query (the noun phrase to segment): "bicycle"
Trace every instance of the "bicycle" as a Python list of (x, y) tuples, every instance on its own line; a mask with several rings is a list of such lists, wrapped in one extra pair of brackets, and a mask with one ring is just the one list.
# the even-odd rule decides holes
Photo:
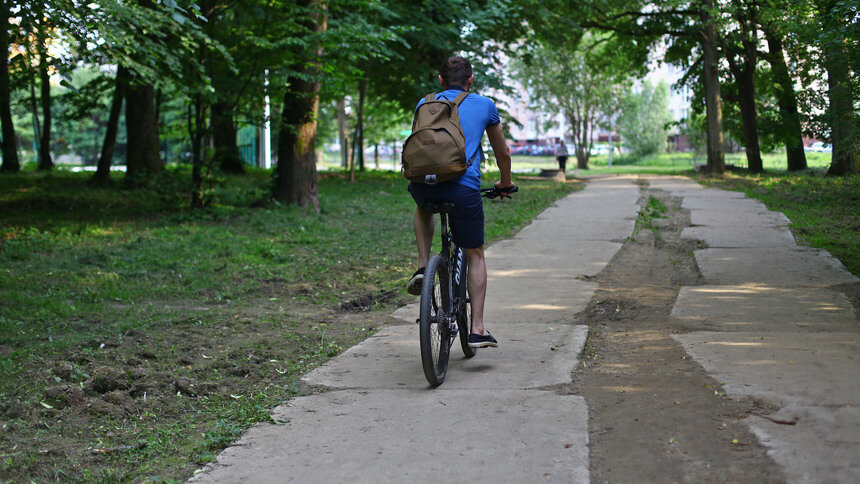
[[(468, 266), (464, 250), (454, 243), (453, 236), (448, 227), (448, 214), (454, 210), (454, 204), (449, 202), (428, 202), (421, 209), (434, 214), (440, 214), (442, 248), (439, 254), (431, 257), (425, 269), (420, 301), (419, 334), (422, 365), (425, 376), (432, 388), (442, 384), (446, 376), (451, 347), (458, 335), (465, 358), (471, 358), (475, 356), (477, 349), (468, 346), (468, 337), (471, 331), (471, 309), (468, 291)], [(494, 188), (481, 189), (482, 197), (492, 199), (500, 197), (503, 199), (518, 191), (518, 187), (514, 186), (505, 191)]]

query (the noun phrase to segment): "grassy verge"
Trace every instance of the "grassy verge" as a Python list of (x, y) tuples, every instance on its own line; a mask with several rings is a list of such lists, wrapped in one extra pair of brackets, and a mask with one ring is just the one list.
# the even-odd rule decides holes
[[(0, 178), (0, 481), (57, 480), (168, 480), (185, 478), (254, 422), (266, 421), (273, 405), (300, 393), (299, 376), (363, 338), (386, 322), (391, 309), (407, 297), (401, 287), (414, 269), (411, 224), (414, 206), (398, 173), (363, 173), (353, 185), (339, 172), (323, 173), (320, 182), (322, 214), (263, 202), (271, 175), (263, 170), (224, 180), (213, 191), (214, 203), (206, 210), (187, 210), (189, 173), (171, 170), (152, 189), (133, 191), (88, 186), (85, 175), (28, 173)], [(488, 241), (512, 234), (552, 202), (580, 185), (523, 179), (516, 200), (486, 205)]]
[(844, 263), (847, 269), (856, 275), (860, 275), (860, 210), (860, 176), (844, 177), (825, 177), (806, 174), (779, 174), (749, 175), (727, 174), (722, 177), (695, 177), (703, 184), (717, 188), (743, 191), (749, 197), (761, 200), (771, 210), (783, 212), (792, 222), (790, 227), (799, 244), (828, 250), (833, 255)]
[[(593, 174), (620, 173), (677, 174), (691, 172), (697, 164), (706, 164), (705, 156), (692, 153), (664, 153), (650, 156), (640, 159), (634, 159), (624, 156), (614, 155), (611, 169), (608, 165), (608, 159), (606, 155), (594, 156), (589, 160), (589, 170), (580, 170), (576, 168), (576, 160), (572, 155), (567, 162), (568, 172), (578, 176)], [(518, 171), (537, 171), (541, 169), (557, 169), (558, 165), (554, 157), (513, 156), (513, 170)], [(771, 172), (786, 172), (786, 166), (785, 153), (762, 154), (764, 168)], [(814, 170), (822, 170), (828, 168), (830, 161), (830, 155), (823, 153), (807, 153), (807, 159), (809, 167)], [(726, 163), (745, 168), (747, 164), (744, 153), (733, 153), (725, 155)]]

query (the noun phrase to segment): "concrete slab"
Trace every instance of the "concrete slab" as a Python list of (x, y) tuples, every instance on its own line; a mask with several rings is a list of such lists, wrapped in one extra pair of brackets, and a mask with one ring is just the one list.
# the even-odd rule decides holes
[[(472, 359), (464, 359), (458, 340), (453, 347), (448, 372), (444, 385), (444, 389), (523, 389), (569, 382), (587, 337), (587, 326), (560, 324), (555, 326), (535, 324), (488, 324), (488, 328), (499, 341), (500, 348), (481, 350)], [(421, 366), (418, 326), (413, 324), (388, 327), (303, 377), (304, 382), (338, 388), (389, 389), (427, 389), (428, 385)]]
[(689, 354), (720, 382), (728, 394), (734, 396), (750, 396), (776, 402), (782, 405), (831, 406), (860, 405), (860, 362), (855, 358), (860, 350), (860, 333), (758, 332), (734, 332), (728, 333), (699, 331), (693, 333), (672, 335)]
[(636, 206), (632, 206), (616, 217), (603, 218), (597, 217), (593, 213), (585, 213), (555, 218), (553, 223), (535, 223), (523, 228), (512, 240), (521, 240), (525, 239), (537, 241), (560, 239), (571, 242), (578, 241), (607, 241), (623, 239), (632, 234), (635, 224)]
[(794, 250), (779, 248), (750, 248), (734, 249), (716, 248), (695, 251), (695, 257), (699, 268), (706, 282), (711, 285), (732, 285), (752, 283), (789, 287), (816, 285), (831, 285), (858, 282), (857, 277), (847, 271), (841, 263), (824, 250), (803, 248)]
[(605, 241), (568, 241), (562, 244), (552, 240), (528, 241), (513, 239), (496, 243), (486, 254), (486, 258), (488, 270), (497, 271), (505, 271), (497, 275), (511, 278), (513, 283), (516, 283), (515, 279), (521, 275), (529, 275), (533, 277), (563, 277), (592, 276), (601, 272), (623, 244)]
[(788, 226), (791, 222), (785, 215), (780, 212), (766, 211), (744, 212), (732, 212), (722, 209), (694, 209), (690, 211), (691, 224), (694, 226), (698, 225), (709, 226), (734, 226), (781, 227)]
[(557, 395), (551, 392), (519, 391), (444, 390), (440, 391), (340, 391), (298, 398), (275, 410), (274, 416), (282, 425), (258, 425), (246, 432), (237, 444), (221, 452), (216, 463), (194, 478), (191, 482), (451, 482), (477, 479), (487, 482), (588, 482), (587, 425), (587, 406), (582, 397)]
[(767, 211), (765, 204), (757, 200), (744, 198), (744, 194), (739, 194), (740, 197), (731, 195), (737, 192), (722, 192), (727, 195), (719, 195), (715, 193), (709, 193), (704, 196), (699, 194), (692, 196), (684, 196), (684, 194), (677, 195), (684, 197), (681, 205), (683, 209), (698, 210), (724, 210), (729, 213), (753, 212), (754, 213)]
[(640, 178), (647, 182), (650, 188), (663, 190), (672, 194), (679, 192), (685, 192), (689, 194), (698, 193), (705, 188), (690, 178), (684, 177), (677, 177), (644, 175)]
[(782, 467), (789, 482), (817, 483), (840, 482), (845, 483), (860, 482), (860, 409), (853, 406), (835, 408), (790, 406), (782, 409), (770, 417), (776, 420), (786, 422), (797, 421), (794, 425), (779, 424), (767, 419), (755, 416), (748, 417), (745, 421), (762, 443), (769, 449), (768, 454)]
[(689, 239), (700, 240), (712, 248), (745, 248), (768, 247), (797, 248), (796, 242), (792, 234), (786, 227), (771, 227), (760, 225), (741, 225), (704, 226), (687, 227), (682, 230), (681, 237)]
[(674, 317), (694, 325), (703, 325), (718, 331), (806, 331), (817, 332), (860, 332), (860, 326), (852, 304), (841, 292), (822, 288), (782, 288), (764, 285), (734, 285), (730, 286), (701, 286), (681, 288), (671, 314)]

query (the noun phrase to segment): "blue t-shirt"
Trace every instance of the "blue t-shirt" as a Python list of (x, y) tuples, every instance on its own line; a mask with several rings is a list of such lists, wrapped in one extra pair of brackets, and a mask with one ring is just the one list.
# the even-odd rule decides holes
[[(480, 167), (483, 156), (481, 148), (481, 141), (486, 128), (499, 123), (500, 119), (496, 106), (492, 100), (483, 96), (470, 92), (460, 105), (458, 110), (461, 125), (466, 142), (465, 149), (467, 159), (472, 161), (465, 173), (452, 181), (475, 189), (480, 189), (480, 178), (481, 174)], [(437, 94), (436, 99), (444, 98), (453, 101), (459, 93), (465, 91), (458, 86), (452, 86)], [(426, 100), (422, 98), (416, 106), (416, 110)]]

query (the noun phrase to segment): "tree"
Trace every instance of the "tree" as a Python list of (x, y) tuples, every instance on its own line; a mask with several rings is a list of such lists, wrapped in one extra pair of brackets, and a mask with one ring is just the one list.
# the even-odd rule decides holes
[(109, 117), (103, 144), (101, 149), (96, 171), (92, 179), (93, 183), (104, 184), (110, 182), (110, 169), (115, 148), (120, 116), (125, 94), (128, 74), (126, 69), (120, 65), (117, 70), (114, 91), (110, 108)]
[(0, 125), (2, 125), (2, 166), (0, 166), (0, 172), (20, 172), (20, 165), (17, 150), (17, 140), (11, 112), (11, 92), (9, 66), (8, 62), (10, 42), (9, 34), (11, 13), (9, 0), (0, 0)]
[(322, 45), (318, 34), (326, 32), (327, 22), (325, 6), (322, 0), (310, 0), (309, 4), (303, 5), (309, 9), (303, 22), (313, 48), (309, 59), (301, 59), (302, 53), (296, 56), (301, 60), (295, 64), (292, 75), (288, 78), (289, 86), (284, 95), (280, 129), (278, 135), (278, 162), (275, 168), (274, 198), (283, 202), (311, 208), (316, 212), (320, 212), (315, 149), (320, 86), (319, 75), (320, 67), (318, 59), (322, 56)]
[(737, 25), (734, 31), (725, 32), (721, 41), (723, 52), (734, 80), (735, 94), (729, 98), (738, 104), (742, 123), (743, 138), (749, 171), (755, 173), (763, 172), (763, 166), (759, 143), (756, 103), (756, 75), (758, 56), (758, 45), (759, 41), (757, 19), (757, 4), (744, 0), (734, 0), (729, 8), (733, 19)]
[(841, 176), (860, 172), (858, 161), (858, 146), (860, 139), (857, 122), (858, 67), (859, 69), (857, 53), (860, 45), (856, 3), (831, 0), (819, 2), (818, 20), (825, 35), (820, 36), (824, 62), (828, 77), (827, 91), (829, 100), (827, 115), (827, 121), (830, 127), (830, 138), (832, 142), (832, 161), (827, 175)]
[(718, 71), (717, 26), (719, 11), (714, 0), (671, 0), (660, 2), (641, 0), (591, 0), (576, 3), (578, 23), (584, 27), (613, 32), (635, 40), (635, 47), (642, 56), (661, 42), (668, 42), (665, 61), (687, 67), (688, 73), (699, 72), (700, 83), (704, 86), (706, 112), (706, 131), (708, 160), (706, 170), (711, 173), (724, 173), (722, 113), (720, 80)]
[(562, 113), (567, 120), (571, 131), (578, 168), (587, 169), (593, 143), (593, 134), (599, 123), (613, 115), (614, 100), (621, 96), (629, 86), (631, 70), (622, 49), (612, 42), (611, 36), (598, 36), (586, 35), (576, 47), (563, 46), (559, 47), (540, 42), (526, 50), (515, 64), (515, 74), (527, 88), (532, 99), (548, 113)]
[(629, 149), (634, 157), (639, 158), (652, 154), (664, 151), (668, 133), (667, 126), (672, 121), (669, 109), (669, 95), (668, 86), (662, 81), (655, 86), (646, 80), (638, 88), (631, 91), (625, 96), (622, 110), (618, 120), (618, 126), (623, 144)]

